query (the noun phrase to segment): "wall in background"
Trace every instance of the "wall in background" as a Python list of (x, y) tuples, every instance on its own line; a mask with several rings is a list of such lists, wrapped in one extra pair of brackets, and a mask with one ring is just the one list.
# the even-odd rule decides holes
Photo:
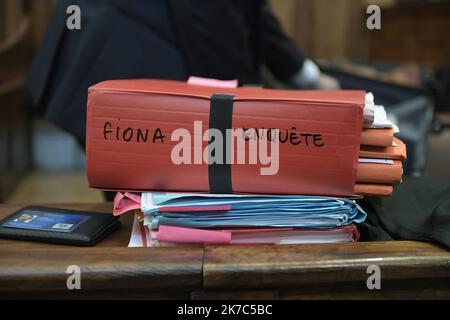
[(28, 174), (32, 166), (31, 125), (32, 110), (24, 88), (24, 81), (36, 47), (44, 29), (53, 4), (51, 0), (32, 1), (28, 0), (0, 0), (0, 178), (0, 202), (4, 200), (19, 184), (22, 179)]
[(337, 1), (329, 0), (271, 0), (270, 5), (286, 31), (306, 55), (315, 59), (359, 58), (363, 59), (368, 57), (368, 31), (365, 27), (365, 16), (366, 0), (341, 0)]
[[(286, 31), (306, 55), (315, 59), (339, 59), (346, 58), (359, 59), (378, 62), (417, 63), (440, 67), (450, 65), (450, 43), (448, 39), (450, 32), (450, 0), (425, 0), (421, 1), (409, 0), (300, 0), (269, 0), (270, 5)], [(381, 30), (367, 30), (366, 25), (366, 8), (373, 3), (381, 7)]]
[(34, 47), (36, 48), (44, 32), (48, 19), (51, 15), (52, 9), (57, 0), (0, 0), (0, 44), (16, 32), (25, 17), (29, 16), (32, 27), (30, 30)]

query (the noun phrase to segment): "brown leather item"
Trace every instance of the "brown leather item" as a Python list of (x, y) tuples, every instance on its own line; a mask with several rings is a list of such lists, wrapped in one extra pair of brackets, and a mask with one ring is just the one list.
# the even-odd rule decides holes
[(389, 196), (392, 194), (393, 190), (393, 186), (390, 184), (380, 184), (360, 183), (356, 183), (355, 186), (354, 190), (355, 194), (366, 196)]
[(401, 182), (403, 170), (401, 161), (394, 160), (394, 164), (364, 163), (358, 163), (357, 170), (356, 179), (357, 183), (362, 182), (368, 183), (372, 183), (393, 184)]
[(381, 147), (373, 146), (361, 145), (359, 156), (361, 158), (365, 158), (388, 159), (405, 161), (407, 158), (406, 145), (399, 139), (394, 137), (394, 142), (396, 146)]
[(379, 146), (383, 147), (392, 146), (394, 137), (393, 129), (377, 129), (379, 128), (374, 129), (370, 128), (368, 129), (364, 128), (361, 133), (361, 145), (375, 146)]
[[(211, 166), (201, 160), (199, 164), (175, 164), (170, 155), (179, 141), (171, 141), (171, 136), (176, 129), (185, 129), (195, 142), (193, 123), (200, 120), (203, 126), (201, 134), (210, 127), (211, 96), (215, 94), (233, 95), (232, 106), (232, 128), (275, 128), (280, 130), (279, 138), (288, 139), (279, 144), (279, 171), (274, 175), (261, 175), (260, 169), (270, 165), (254, 164), (235, 164), (230, 164), (232, 193), (300, 194), (344, 196), (353, 196), (359, 150), (363, 109), (365, 101), (365, 91), (324, 91), (274, 90), (248, 87), (231, 89), (197, 86), (175, 81), (151, 80), (116, 80), (99, 83), (90, 88), (88, 95), (86, 157), (87, 175), (90, 186), (103, 189), (152, 191), (160, 190), (200, 192), (210, 192), (211, 181), (222, 177), (210, 174)], [(201, 141), (197, 146), (194, 141), (190, 150), (192, 159), (198, 150), (208, 151), (208, 141)], [(313, 142), (311, 134), (316, 135), (317, 141)]]

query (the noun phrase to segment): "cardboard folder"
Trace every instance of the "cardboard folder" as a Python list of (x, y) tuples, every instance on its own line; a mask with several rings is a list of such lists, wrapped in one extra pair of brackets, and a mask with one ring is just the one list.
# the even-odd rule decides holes
[[(219, 88), (191, 85), (181, 82), (157, 80), (116, 80), (99, 83), (90, 88), (88, 93), (86, 154), (87, 176), (91, 187), (114, 190), (137, 190), (146, 191), (159, 190), (234, 193), (295, 194), (346, 196), (353, 196), (360, 142), (365, 91), (309, 91), (273, 90), (257, 88)], [(211, 147), (208, 140), (195, 144), (196, 138), (208, 129), (216, 129), (222, 132), (228, 129), (246, 130), (246, 139), (252, 139), (261, 128), (272, 128), (280, 131), (279, 138), (285, 142), (279, 144), (279, 165), (276, 174), (262, 175), (261, 169), (269, 166), (261, 163), (249, 164), (247, 153), (245, 163), (208, 164), (196, 158)], [(190, 155), (191, 163), (175, 164), (171, 155), (180, 140), (172, 140), (173, 132), (180, 128), (192, 136)], [(202, 131), (195, 133), (194, 122), (202, 122)], [(233, 152), (238, 153), (238, 147), (235, 142)]]
[(355, 194), (360, 194), (366, 196), (376, 196), (378, 197), (389, 196), (392, 194), (393, 190), (393, 186), (392, 184), (388, 184), (364, 183), (357, 183), (356, 182), (354, 192), (355, 190)]
[(394, 132), (392, 128), (364, 128), (361, 133), (361, 145), (375, 146), (379, 146), (383, 147), (392, 146), (394, 137)]
[(363, 158), (386, 159), (398, 160), (405, 161), (407, 158), (406, 145), (399, 139), (394, 137), (394, 145), (385, 147), (369, 146), (365, 145), (361, 145), (359, 156)]
[(402, 179), (402, 175), (403, 171), (401, 161), (395, 160), (393, 164), (366, 163), (358, 163), (357, 175), (356, 178), (357, 182), (370, 183), (374, 183), (391, 184), (400, 183)]

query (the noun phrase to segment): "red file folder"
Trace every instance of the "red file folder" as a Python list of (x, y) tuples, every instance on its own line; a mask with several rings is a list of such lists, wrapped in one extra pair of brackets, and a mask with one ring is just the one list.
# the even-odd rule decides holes
[(392, 194), (393, 190), (393, 185), (391, 184), (378, 184), (372, 183), (374, 184), (368, 183), (357, 183), (355, 186), (355, 193), (357, 194), (361, 194), (367, 196), (389, 196)]
[(358, 166), (356, 180), (359, 183), (370, 183), (393, 184), (401, 182), (403, 170), (401, 161), (395, 160), (393, 164), (364, 163), (359, 163)]
[[(360, 140), (365, 93), (361, 91), (304, 91), (274, 90), (246, 87), (233, 89), (195, 86), (181, 82), (157, 80), (116, 80), (103, 82), (89, 88), (87, 114), (87, 136), (86, 147), (88, 180), (91, 187), (114, 190), (129, 190), (152, 191), (156, 190), (214, 192), (212, 186), (220, 186), (222, 182), (230, 185), (230, 191), (238, 193), (300, 194), (346, 196), (353, 196)], [(261, 175), (262, 164), (247, 163), (213, 167), (207, 163), (175, 164), (170, 154), (179, 141), (171, 141), (171, 136), (176, 129), (183, 129), (194, 135), (194, 121), (201, 121), (204, 130), (218, 126), (216, 122), (221, 120), (224, 109), (213, 105), (218, 94), (231, 100), (231, 114), (224, 114), (224, 118), (229, 116), (232, 129), (245, 129), (249, 139), (261, 128), (271, 128), (280, 130), (279, 138), (288, 136), (287, 142), (279, 143), (279, 168), (275, 175)], [(203, 141), (199, 144), (192, 143), (192, 159), (199, 150), (209, 150), (208, 141)], [(218, 119), (211, 117), (212, 107), (219, 115)], [(312, 142), (313, 135), (317, 138), (316, 144)]]
[(363, 129), (361, 135), (361, 145), (376, 146), (384, 147), (391, 146), (392, 146), (394, 138), (394, 134), (393, 129), (381, 129), (375, 128), (377, 129)]
[(394, 137), (393, 141), (394, 141), (395, 146), (391, 146), (383, 147), (375, 146), (361, 145), (359, 156), (365, 158), (389, 159), (395, 160), (399, 160), (404, 161), (407, 157), (406, 147), (404, 143), (399, 139)]

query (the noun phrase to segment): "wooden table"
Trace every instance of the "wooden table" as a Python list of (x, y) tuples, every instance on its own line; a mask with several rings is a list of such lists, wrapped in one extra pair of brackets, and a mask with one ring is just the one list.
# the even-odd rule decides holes
[[(124, 215), (121, 219), (124, 227), (93, 248), (85, 248), (6, 240), (0, 240), (0, 298), (54, 298), (181, 298), (186, 299), (233, 298), (238, 299), (349, 298), (450, 298), (450, 252), (435, 245), (411, 241), (373, 242), (347, 244), (260, 246), (212, 246), (156, 248), (126, 248), (131, 231), (132, 215)], [(69, 265), (78, 265), (81, 269), (81, 290), (68, 290), (66, 284), (68, 275), (66, 271)], [(366, 284), (368, 276), (367, 267), (374, 264), (381, 267), (381, 290), (368, 290)], [(112, 204), (99, 204), (59, 205), (64, 208), (111, 213)], [(0, 219), (20, 208), (15, 205), (0, 205)]]

